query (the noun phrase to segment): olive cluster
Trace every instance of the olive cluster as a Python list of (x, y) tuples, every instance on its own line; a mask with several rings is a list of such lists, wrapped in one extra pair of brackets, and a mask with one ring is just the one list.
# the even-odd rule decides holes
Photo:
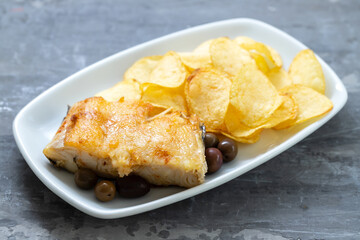
[(237, 145), (235, 141), (229, 138), (225, 138), (219, 141), (218, 137), (215, 134), (211, 133), (206, 133), (204, 139), (205, 149), (205, 154), (208, 167), (208, 173), (213, 173), (219, 170), (224, 162), (228, 162), (232, 161), (236, 157), (238, 150)]
[(103, 202), (111, 201), (115, 196), (117, 191), (121, 197), (128, 198), (133, 198), (140, 197), (146, 194), (150, 191), (150, 184), (146, 180), (139, 176), (133, 175), (126, 176), (115, 180), (99, 180), (98, 176), (90, 169), (81, 168), (74, 174), (74, 180), (77, 186), (82, 189), (90, 189), (94, 188), (94, 192), (97, 199)]

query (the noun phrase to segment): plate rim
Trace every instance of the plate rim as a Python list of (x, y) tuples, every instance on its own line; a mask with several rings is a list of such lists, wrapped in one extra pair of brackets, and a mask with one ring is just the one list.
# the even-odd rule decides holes
[(26, 162), (38, 178), (55, 194), (74, 207), (87, 214), (97, 218), (110, 219), (125, 217), (145, 212), (169, 205), (174, 203), (207, 191), (223, 184), (239, 176), (264, 163), (293, 146), (307, 137), (327, 122), (339, 112), (344, 106), (348, 98), (348, 94), (346, 89), (341, 80), (329, 65), (316, 54), (322, 66), (327, 66), (330, 74), (335, 79), (337, 86), (342, 94), (340, 100), (331, 112), (326, 115), (321, 119), (302, 129), (291, 137), (274, 148), (270, 149), (262, 155), (257, 157), (246, 165), (237, 171), (233, 171), (217, 177), (217, 181), (213, 184), (201, 185), (167, 196), (143, 204), (117, 209), (98, 209), (84, 204), (72, 197), (66, 192), (52, 184), (41, 171), (32, 159), (23, 142), (19, 130), (19, 125), (21, 120), (30, 108), (38, 103), (45, 96), (56, 90), (59, 87), (69, 82), (85, 73), (90, 69), (100, 67), (118, 56), (118, 55), (127, 53), (170, 38), (174, 38), (185, 33), (220, 25), (232, 24), (236, 23), (243, 24), (253, 24), (270, 29), (272, 31), (298, 44), (303, 48), (307, 48), (303, 43), (281, 30), (271, 25), (261, 21), (249, 18), (235, 18), (226, 20), (217, 21), (196, 26), (182, 30), (142, 43), (109, 56), (88, 66), (60, 81), (40, 94), (23, 107), (18, 113), (14, 119), (12, 124), (14, 138), (19, 149)]

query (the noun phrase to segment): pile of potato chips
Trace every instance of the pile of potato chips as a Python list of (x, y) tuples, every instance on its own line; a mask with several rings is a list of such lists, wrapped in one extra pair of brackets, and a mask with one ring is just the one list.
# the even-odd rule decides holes
[(331, 110), (333, 106), (331, 101), (325, 95), (325, 79), (320, 64), (311, 50), (307, 49), (298, 53), (291, 64), (288, 72), (282, 68), (282, 60), (278, 52), (269, 46), (244, 36), (240, 36), (232, 40), (226, 37), (208, 40), (191, 52), (185, 52), (179, 53), (171, 51), (162, 56), (156, 56), (144, 57), (133, 64), (124, 75), (124, 79), (113, 87), (97, 94), (109, 101), (117, 101), (121, 98), (128, 99), (140, 99), (162, 108), (182, 111), (189, 115), (195, 114), (205, 125), (208, 132), (220, 133), (237, 141), (245, 143), (255, 143), (259, 138), (261, 131), (268, 128), (279, 129), (287, 128), (324, 114)]

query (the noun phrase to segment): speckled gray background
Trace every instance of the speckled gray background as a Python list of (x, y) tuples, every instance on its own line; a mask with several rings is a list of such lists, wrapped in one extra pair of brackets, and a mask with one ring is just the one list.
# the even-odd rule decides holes
[[(360, 31), (360, 1), (338, 1), (334, 0), (272, 1), (160, 1), (70, 0), (24, 1), (0, 0), (0, 226), (0, 239), (143, 239), (147, 238), (182, 239), (338, 239), (360, 239), (360, 109), (359, 43)], [(86, 215), (70, 206), (45, 187), (32, 172), (23, 159), (13, 139), (11, 125), (16, 113), (28, 102), (43, 91), (73, 73), (107, 56), (145, 41), (183, 29), (204, 23), (236, 17), (251, 17), (267, 22), (287, 32), (313, 49), (337, 72), (349, 91), (349, 101), (342, 111), (322, 128), (292, 148), (263, 165), (228, 183), (200, 195), (166, 207), (135, 216), (114, 220), (101, 220)]]

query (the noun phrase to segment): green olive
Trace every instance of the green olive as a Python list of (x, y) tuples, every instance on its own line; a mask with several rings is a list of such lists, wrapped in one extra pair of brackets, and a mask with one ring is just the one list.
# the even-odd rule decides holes
[(103, 202), (106, 202), (111, 200), (115, 197), (116, 189), (115, 184), (111, 181), (106, 180), (102, 180), (97, 183), (94, 190), (95, 191), (95, 195), (97, 199)]

